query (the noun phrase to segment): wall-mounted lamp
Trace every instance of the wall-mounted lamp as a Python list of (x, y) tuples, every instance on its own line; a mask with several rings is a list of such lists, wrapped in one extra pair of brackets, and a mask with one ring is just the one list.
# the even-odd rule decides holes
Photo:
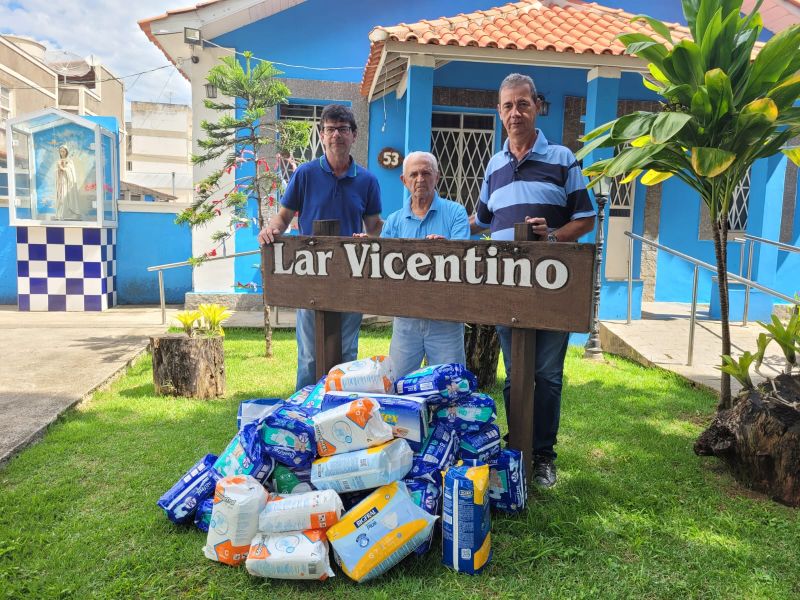
[(217, 87), (214, 85), (210, 83), (206, 83), (205, 85), (205, 89), (206, 97), (212, 99), (217, 97)]
[(199, 29), (184, 27), (184, 43), (191, 45), (201, 45), (202, 43), (201, 31)]
[(545, 98), (543, 94), (539, 93), (537, 96), (538, 104), (539, 108), (538, 113), (539, 116), (546, 116), (549, 114), (550, 104)]

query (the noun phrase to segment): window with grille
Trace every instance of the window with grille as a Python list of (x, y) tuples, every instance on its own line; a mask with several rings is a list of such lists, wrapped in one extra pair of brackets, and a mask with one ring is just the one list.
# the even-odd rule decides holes
[(295, 158), (304, 162), (318, 158), (323, 155), (324, 151), (319, 130), (320, 117), (325, 106), (317, 105), (291, 104), (280, 105), (279, 114), (279, 119), (284, 120), (311, 121), (312, 125), (309, 146), (303, 150), (296, 152)]
[(728, 215), (728, 226), (730, 231), (746, 231), (747, 227), (749, 198), (750, 192), (750, 172), (749, 170), (734, 191)]
[(438, 192), (441, 196), (460, 203), (465, 206), (468, 214), (473, 214), (477, 205), (486, 167), (495, 149), (495, 115), (445, 112), (433, 112), (432, 117), (431, 142), (431, 151), (438, 158), (440, 177)]
[(11, 116), (11, 105), (10, 90), (6, 87), (0, 85), (0, 197), (7, 197), (9, 192), (8, 187), (6, 130), (6, 122)]

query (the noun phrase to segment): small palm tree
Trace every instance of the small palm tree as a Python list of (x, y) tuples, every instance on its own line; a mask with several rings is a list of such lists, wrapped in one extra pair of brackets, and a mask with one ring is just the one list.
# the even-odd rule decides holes
[[(647, 61), (650, 75), (644, 79), (645, 86), (662, 96), (664, 107), (660, 113), (634, 112), (605, 124), (584, 136), (585, 145), (577, 155), (580, 159), (598, 147), (618, 147), (621, 151), (614, 157), (596, 162), (585, 169), (586, 175), (635, 178), (641, 176), (643, 185), (654, 185), (673, 175), (698, 192), (711, 215), (720, 298), (722, 329), (722, 355), (730, 356), (730, 343), (726, 241), (728, 229), (728, 215), (734, 191), (754, 162), (783, 150), (794, 162), (800, 164), (797, 149), (784, 148), (789, 140), (800, 133), (800, 107), (794, 106), (800, 95), (800, 25), (794, 25), (774, 36), (753, 55), (762, 26), (758, 3), (751, 14), (741, 17), (742, 0), (682, 0), (683, 9), (692, 38), (674, 42), (666, 25), (650, 17), (638, 16), (633, 20), (645, 20), (662, 41), (640, 32), (619, 35), (629, 53)], [(730, 369), (722, 373), (720, 409), (731, 406)]]

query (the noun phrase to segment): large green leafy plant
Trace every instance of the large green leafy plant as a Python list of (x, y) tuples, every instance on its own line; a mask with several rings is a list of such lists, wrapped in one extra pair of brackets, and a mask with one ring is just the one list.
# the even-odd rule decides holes
[[(594, 178), (590, 185), (600, 176), (621, 177), (631, 181), (639, 176), (645, 185), (653, 185), (674, 176), (695, 190), (708, 208), (712, 224), (722, 318), (722, 355), (731, 355), (728, 309), (727, 249), (728, 216), (734, 191), (754, 162), (783, 150), (795, 163), (800, 163), (797, 149), (786, 148), (787, 141), (800, 133), (800, 107), (794, 106), (800, 94), (800, 26), (795, 25), (777, 34), (759, 49), (756, 44), (763, 27), (758, 2), (752, 13), (740, 17), (742, 0), (683, 0), (682, 6), (692, 38), (674, 41), (667, 25), (649, 17), (639, 15), (633, 19), (646, 21), (657, 36), (631, 32), (619, 36), (629, 53), (647, 61), (649, 72), (643, 84), (663, 97), (663, 110), (657, 113), (635, 112), (606, 123), (583, 137), (585, 145), (577, 155), (581, 159), (597, 148), (615, 147), (620, 149), (616, 156), (590, 164), (583, 172)], [(731, 405), (730, 374), (723, 370), (720, 408)]]
[[(214, 86), (225, 100), (217, 101), (205, 99), (204, 106), (221, 114), (216, 121), (204, 120), (200, 125), (206, 137), (197, 141), (202, 152), (191, 157), (195, 165), (213, 162), (216, 166), (213, 172), (195, 186), (195, 202), (178, 216), (175, 222), (195, 227), (222, 222), (224, 227), (211, 235), (214, 247), (190, 260), (195, 266), (217, 254), (217, 250), (238, 229), (255, 226), (261, 229), (276, 206), (290, 173), (298, 164), (293, 157), (309, 144), (311, 123), (306, 122), (270, 119), (275, 106), (288, 102), (290, 89), (276, 77), (281, 74), (271, 63), (253, 58), (251, 53), (245, 51), (242, 62), (234, 56), (225, 57), (208, 72), (207, 81)], [(265, 355), (272, 356), (271, 332), (268, 303), (264, 305)], [(256, 224), (247, 216), (248, 199), (256, 200), (258, 216)], [(271, 167), (269, 155), (277, 156)], [(224, 176), (234, 174), (232, 179)]]

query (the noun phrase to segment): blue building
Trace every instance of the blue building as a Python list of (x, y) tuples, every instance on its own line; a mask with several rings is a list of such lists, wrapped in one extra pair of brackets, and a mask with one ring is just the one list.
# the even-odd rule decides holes
[[(652, 33), (643, 22), (631, 23), (632, 14), (641, 11), (640, 1), (609, 1), (607, 6), (575, 0), (529, 0), (497, 6), (497, 0), (408, 0), (399, 4), (364, 0), (215, 0), (139, 22), (141, 27), (192, 83), (195, 127), (209, 115), (201, 102), (206, 96), (205, 75), (220, 57), (249, 50), (256, 57), (272, 61), (281, 69), (292, 94), (289, 104), (278, 108), (274, 117), (316, 120), (325, 104), (336, 102), (352, 106), (359, 125), (354, 157), (379, 177), (385, 215), (400, 207), (404, 197), (399, 164), (380, 161), (381, 151), (389, 148), (403, 155), (413, 150), (431, 150), (440, 160), (440, 193), (465, 205), (469, 213), (475, 207), (487, 159), (503, 145), (504, 133), (496, 110), (498, 85), (509, 72), (532, 75), (547, 106), (536, 122), (548, 138), (577, 150), (581, 133), (629, 111), (658, 109), (657, 97), (641, 84), (645, 63), (625, 54), (615, 35), (634, 29)], [(674, 178), (652, 188), (636, 184), (615, 184), (606, 212), (606, 241), (602, 282), (601, 319), (623, 318), (627, 310), (628, 230), (707, 262), (715, 263), (708, 212), (696, 194)], [(800, 210), (796, 210), (797, 172), (780, 156), (757, 163), (738, 190), (729, 218), (732, 230), (795, 245), (800, 242)], [(642, 300), (688, 302), (691, 297), (691, 264), (637, 243), (632, 256), (634, 285), (634, 317), (639, 314)], [(754, 254), (753, 278), (790, 296), (800, 290), (800, 255), (780, 252), (774, 247), (758, 246)], [(199, 292), (229, 291), (235, 283), (258, 278), (252, 260), (220, 261), (197, 270), (193, 288)], [(651, 15), (668, 22), (674, 38), (688, 37), (688, 30), (676, 22), (682, 18), (679, 1), (650, 5)], [(227, 252), (256, 248), (256, 230), (241, 229)], [(194, 234), (193, 253), (207, 252), (212, 243), (202, 232)], [(731, 240), (729, 271), (740, 272), (739, 244)], [(700, 280), (700, 302), (713, 297), (710, 272)], [(315, 134), (309, 153), (317, 155), (323, 151)], [(768, 312), (772, 301), (764, 297), (753, 304)], [(195, 172), (196, 181), (206, 174), (202, 167)], [(199, 34), (202, 44), (187, 44)]]

